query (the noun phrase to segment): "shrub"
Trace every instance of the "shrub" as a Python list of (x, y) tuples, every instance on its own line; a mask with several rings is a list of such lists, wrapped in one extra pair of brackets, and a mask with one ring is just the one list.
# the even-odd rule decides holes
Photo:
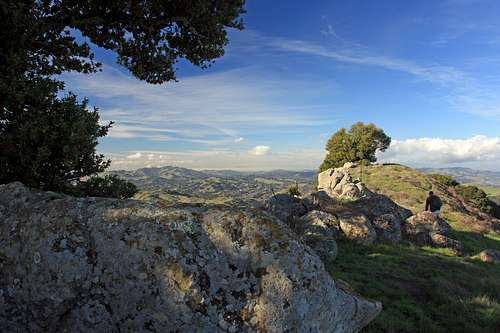
[(84, 196), (107, 197), (124, 199), (134, 196), (138, 191), (137, 187), (131, 182), (121, 179), (115, 175), (107, 175), (103, 177), (96, 177), (98, 176), (91, 177), (87, 180), (82, 182), (75, 187), (75, 191), (72, 193), (80, 196)]
[(299, 190), (298, 184), (296, 184), (288, 187), (287, 192), (289, 195), (294, 196), (301, 196), (301, 194)]
[(500, 208), (494, 201), (490, 200), (485, 192), (481, 189), (475, 186), (471, 185), (460, 185), (456, 187), (457, 193), (476, 208), (486, 213), (498, 218), (500, 217)]
[(44, 101), (44, 105), (26, 103), (14, 112), (0, 112), (0, 183), (8, 183), (14, 181), (19, 181), (28, 186), (50, 191), (62, 191), (82, 178), (102, 172), (109, 166), (110, 162), (103, 155), (96, 152), (96, 147), (100, 138), (106, 135), (111, 124), (101, 125), (97, 109), (89, 110), (87, 106), (87, 100), (79, 102), (73, 93), (59, 99), (54, 90)]
[(447, 186), (451, 186), (454, 187), (460, 185), (460, 183), (455, 180), (452, 176), (439, 174), (431, 174), (429, 176), (439, 183)]

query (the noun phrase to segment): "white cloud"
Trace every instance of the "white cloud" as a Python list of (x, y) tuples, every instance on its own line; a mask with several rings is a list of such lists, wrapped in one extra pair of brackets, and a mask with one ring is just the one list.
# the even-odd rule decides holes
[(244, 141), (244, 138), (242, 137), (237, 137), (239, 138), (235, 138), (234, 141), (236, 143), (240, 143)]
[(262, 155), (268, 155), (271, 151), (271, 147), (269, 146), (264, 145), (260, 145), (255, 147), (249, 152), (249, 153), (253, 155), (261, 156)]
[(379, 153), (380, 160), (386, 162), (394, 162), (411, 165), (422, 166), (443, 166), (455, 164), (463, 165), (470, 163), (476, 163), (484, 165), (496, 165), (500, 164), (500, 137), (488, 137), (480, 135), (465, 139), (422, 138), (402, 140), (393, 140), (389, 149), (383, 153)]
[(142, 157), (142, 153), (140, 152), (136, 152), (136, 153), (126, 156), (127, 159), (138, 159)]

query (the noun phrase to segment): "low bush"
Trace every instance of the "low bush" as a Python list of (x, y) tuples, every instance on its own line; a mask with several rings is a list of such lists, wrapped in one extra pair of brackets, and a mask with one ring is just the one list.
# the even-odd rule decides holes
[(460, 183), (455, 180), (452, 176), (439, 174), (432, 174), (429, 176), (439, 183), (447, 186), (451, 186), (454, 187), (460, 185)]
[(299, 190), (298, 184), (296, 184), (288, 187), (287, 192), (289, 195), (294, 196), (301, 196), (301, 194)]
[(456, 187), (457, 193), (474, 206), (485, 213), (489, 214), (495, 217), (500, 218), (500, 206), (493, 201), (488, 198), (487, 194), (481, 189), (475, 186), (471, 185), (460, 185)]
[(93, 176), (75, 186), (75, 188), (70, 191), (72, 195), (81, 196), (107, 197), (124, 199), (134, 196), (138, 191), (137, 187), (131, 182), (121, 179), (115, 175), (107, 175), (103, 177)]

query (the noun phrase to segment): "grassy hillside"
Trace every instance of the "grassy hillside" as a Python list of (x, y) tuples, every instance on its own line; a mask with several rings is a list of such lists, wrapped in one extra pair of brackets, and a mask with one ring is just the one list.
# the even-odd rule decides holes
[[(404, 166), (390, 165), (363, 168), (363, 180), (371, 189), (389, 196), (401, 205), (415, 212), (423, 210), (427, 192), (432, 189), (444, 199), (443, 215), (453, 227), (452, 236), (463, 242), (466, 256), (458, 257), (449, 250), (421, 247), (405, 242), (396, 245), (390, 244), (376, 244), (368, 246), (362, 246), (346, 240), (340, 240), (338, 259), (328, 267), (333, 277), (346, 281), (363, 296), (382, 301), (384, 305), (384, 311), (366, 328), (367, 332), (500, 332), (500, 266), (481, 262), (475, 256), (486, 247), (500, 249), (500, 235), (484, 229), (485, 225), (477, 220), (476, 211), (466, 211), (471, 208), (459, 200), (453, 190), (438, 183), (431, 177)], [(355, 169), (354, 176), (361, 176), (361, 169)]]
[(364, 167), (362, 171), (360, 166), (353, 171), (353, 176), (362, 178), (362, 181), (366, 183), (370, 189), (388, 196), (400, 205), (409, 209), (416, 213), (424, 210), (425, 206), (425, 200), (429, 191), (432, 190), (443, 199), (444, 205), (442, 209), (442, 216), (451, 223), (455, 230), (468, 232), (473, 231), (487, 234), (492, 228), (492, 219), (470, 205), (457, 194), (453, 187), (447, 186), (439, 182), (431, 175), (422, 173), (414, 169), (400, 165), (376, 165), (369, 167)]

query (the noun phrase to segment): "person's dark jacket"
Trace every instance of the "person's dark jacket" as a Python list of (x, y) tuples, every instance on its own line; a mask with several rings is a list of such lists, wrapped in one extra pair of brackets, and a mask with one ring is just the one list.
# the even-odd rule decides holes
[(439, 197), (435, 195), (431, 195), (433, 196), (428, 196), (426, 200), (425, 211), (430, 210), (432, 213), (441, 209), (442, 203)]

